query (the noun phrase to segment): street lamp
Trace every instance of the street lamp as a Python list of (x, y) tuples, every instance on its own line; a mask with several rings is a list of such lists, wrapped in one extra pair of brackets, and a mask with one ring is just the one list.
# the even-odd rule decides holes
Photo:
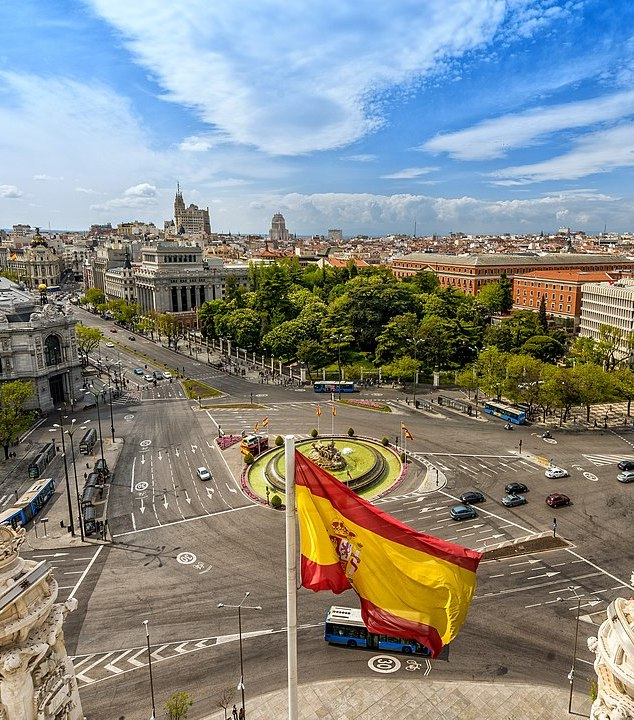
[(413, 404), (416, 409), (416, 395), (418, 376), (418, 372), (417, 351), (418, 345), (423, 342), (423, 339), (419, 337), (414, 337), (412, 338), (407, 338), (407, 341), (413, 344), (414, 350), (414, 354), (415, 368), (414, 373), (413, 396)]
[(115, 431), (113, 418), (112, 395), (112, 387), (108, 385), (109, 397), (109, 404), (111, 424), (111, 429), (112, 441), (114, 445), (115, 439)]
[[(78, 514), (78, 521), (80, 532), (81, 541), (84, 542), (84, 537), (83, 522), (81, 510), (81, 505), (78, 484), (73, 438), (77, 428), (76, 422), (76, 418), (72, 418), (70, 427), (65, 432), (70, 436), (71, 454), (73, 466)], [(82, 426), (81, 429), (84, 430), (86, 426)]]
[(105, 462), (104, 458), (102, 433), (100, 415), (99, 400), (100, 394), (98, 391), (92, 390), (87, 390), (85, 395), (90, 395), (94, 397), (96, 402), (98, 421), (100, 447), (101, 461)]
[(145, 627), (146, 635), (147, 648), (148, 662), (152, 708), (152, 712), (150, 720), (155, 720), (156, 717), (155, 704), (153, 683), (152, 668), (152, 664), (150, 646), (150, 637), (149, 633), (148, 620), (144, 620), (143, 623)]
[(568, 709), (570, 715), (572, 703), (574, 683), (576, 663), (576, 655), (578, 644), (578, 639), (580, 608), (581, 597), (577, 592), (574, 586), (569, 586), (568, 589), (573, 592), (577, 600), (575, 634), (574, 647), (572, 659), (572, 664), (570, 672), (568, 675), (570, 685), (570, 689)]
[(239, 642), (240, 666), (240, 681), (238, 688), (241, 692), (242, 717), (246, 718), (245, 709), (245, 693), (244, 678), (243, 657), (242, 636), (241, 613), (242, 608), (243, 609), (263, 610), (261, 606), (245, 606), (244, 603), (251, 593), (247, 591), (242, 600), (238, 605), (234, 605), (222, 603), (218, 603), (218, 608), (222, 608), (224, 607), (238, 610)]
[(69, 526), (71, 534), (74, 538), (75, 535), (72, 508), (72, 503), (70, 495), (70, 487), (67, 464), (64, 434), (65, 434), (62, 409), (59, 409), (60, 424), (53, 424), (53, 428), (61, 430), (62, 449), (65, 475), (69, 520)]

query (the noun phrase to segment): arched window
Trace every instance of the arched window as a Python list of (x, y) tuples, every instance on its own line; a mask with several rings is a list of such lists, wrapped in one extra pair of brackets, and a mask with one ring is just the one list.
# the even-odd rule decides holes
[(46, 367), (62, 363), (61, 345), (59, 337), (56, 335), (49, 335), (44, 344), (44, 354)]

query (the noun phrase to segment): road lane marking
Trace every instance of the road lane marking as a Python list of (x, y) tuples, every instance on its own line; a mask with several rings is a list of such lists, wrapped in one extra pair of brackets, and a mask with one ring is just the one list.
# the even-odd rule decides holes
[(102, 550), (104, 546), (100, 545), (97, 549), (94, 555), (71, 592), (68, 599), (72, 599), (84, 580)]

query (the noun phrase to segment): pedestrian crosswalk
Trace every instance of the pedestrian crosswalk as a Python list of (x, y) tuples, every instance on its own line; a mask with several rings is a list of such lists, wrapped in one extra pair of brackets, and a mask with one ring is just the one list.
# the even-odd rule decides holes
[[(628, 455), (624, 454), (603, 455), (601, 454), (585, 454), (584, 457), (589, 461), (596, 466), (611, 465), (615, 465), (619, 462), (625, 459), (628, 459)], [(630, 455), (634, 460), (634, 451)]]

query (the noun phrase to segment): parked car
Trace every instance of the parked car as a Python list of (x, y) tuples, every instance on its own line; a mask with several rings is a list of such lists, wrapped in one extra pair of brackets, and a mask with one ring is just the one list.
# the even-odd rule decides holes
[(460, 497), (461, 502), (465, 504), (473, 504), (478, 503), (485, 502), (486, 498), (481, 492), (475, 491), (468, 491), (463, 493)]
[(212, 479), (211, 478), (211, 474), (207, 468), (205, 467), (199, 467), (196, 472), (199, 479), (204, 481)]
[(142, 376), (145, 374), (143, 369), (139, 367), (136, 367), (134, 370), (134, 374), (141, 376)]
[(158, 379), (156, 380), (163, 379), (163, 377), (164, 377), (162, 372), (157, 370), (154, 370), (152, 376), (153, 374), (153, 378)]
[(617, 466), (619, 470), (624, 471), (634, 471), (634, 460), (623, 460), (619, 462), (618, 462)]
[(517, 482), (508, 483), (505, 487), (505, 492), (508, 494), (521, 494), (526, 493), (529, 491), (528, 487), (524, 484)]
[(550, 479), (552, 479), (568, 477), (569, 475), (568, 471), (562, 468), (556, 466), (552, 466), (547, 468), (545, 472), (545, 476)]
[(501, 500), (502, 504), (507, 507), (513, 507), (525, 504), (527, 503), (527, 499), (524, 495), (514, 494), (506, 494)]
[(173, 377), (171, 372), (167, 371), (166, 371), (162, 373), (164, 379), (170, 379)]
[(110, 348), (114, 348), (114, 343), (111, 342), (107, 342), (106, 345), (106, 347)]
[(571, 499), (567, 495), (559, 493), (553, 493), (548, 495), (546, 499), (546, 503), (551, 507), (556, 508), (562, 506), (566, 506), (571, 504)]
[(110, 328), (110, 332), (113, 333), (117, 333), (117, 329), (115, 328)]
[(144, 377), (144, 378), (147, 382), (151, 382), (155, 379), (154, 378), (153, 376), (149, 374), (145, 374)]
[(477, 517), (477, 513), (475, 509), (470, 505), (459, 505), (454, 507), (450, 511), (450, 515), (452, 519), (458, 521), (468, 519), (472, 519)]
[(129, 335), (128, 338), (129, 340), (134, 341), (136, 340), (136, 337), (133, 335)]
[(626, 483), (634, 482), (634, 471), (625, 471), (617, 474), (617, 479), (619, 482)]

